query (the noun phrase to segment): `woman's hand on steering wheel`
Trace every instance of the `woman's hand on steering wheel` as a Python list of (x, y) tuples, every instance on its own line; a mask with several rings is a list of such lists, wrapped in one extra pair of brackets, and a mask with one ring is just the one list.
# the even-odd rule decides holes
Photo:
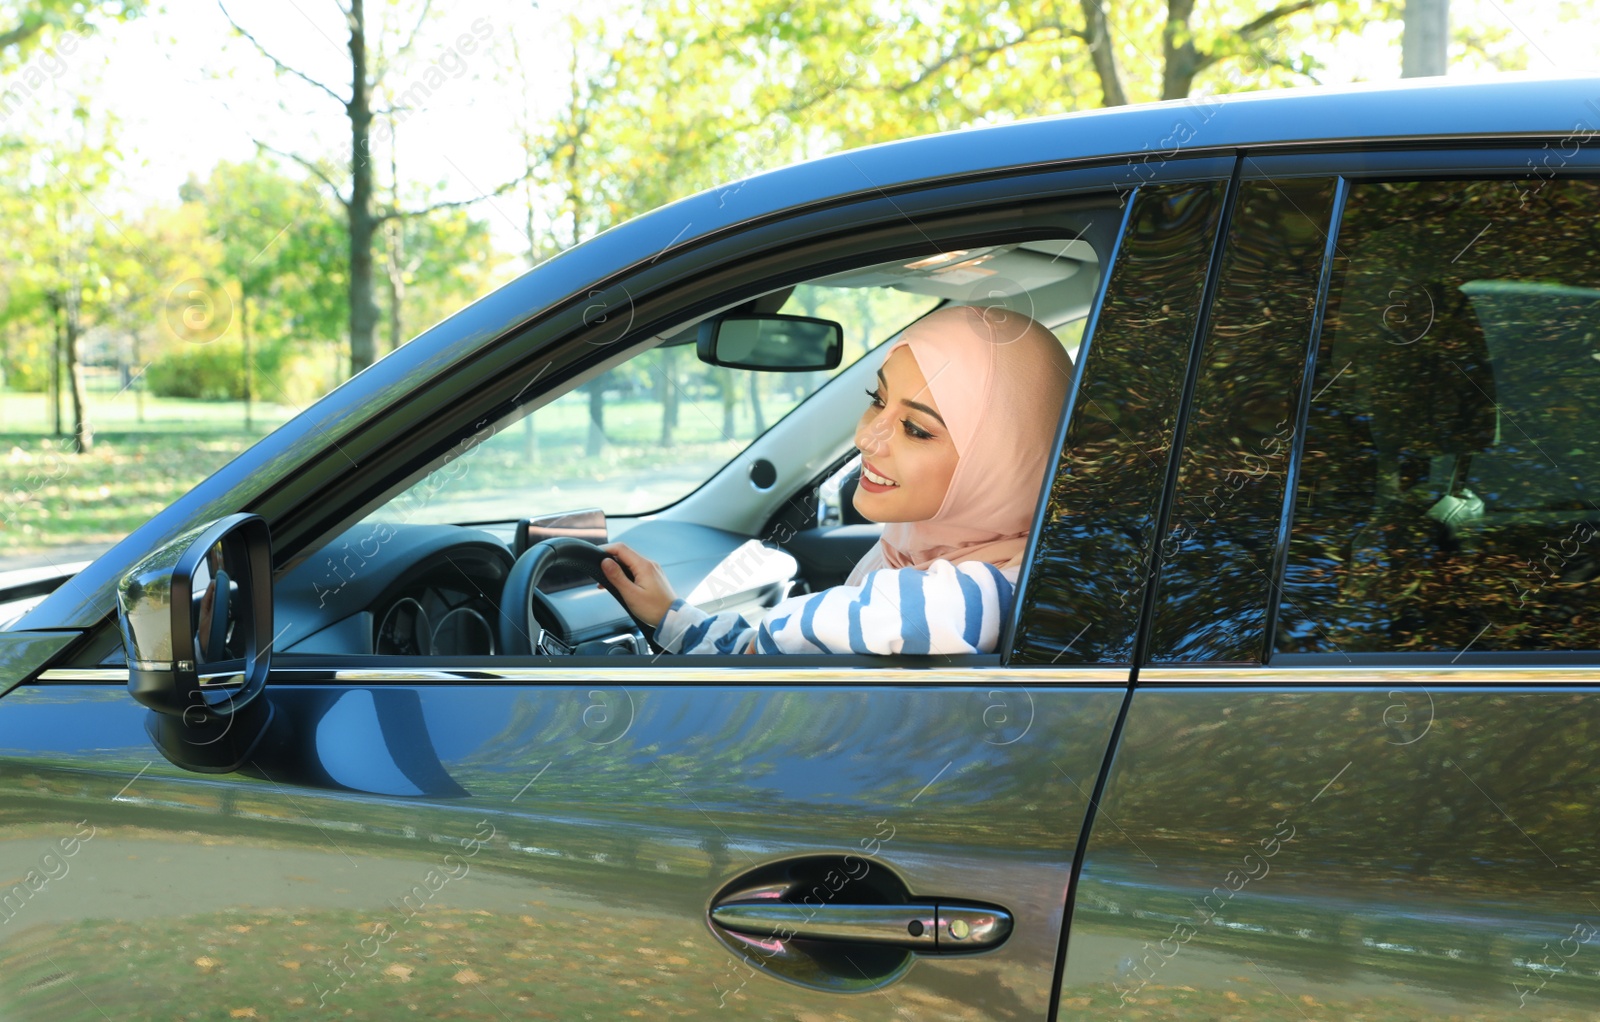
[(635, 619), (657, 626), (677, 597), (660, 564), (644, 557), (623, 543), (618, 542), (605, 545), (600, 548), (611, 556), (601, 562), (601, 569)]

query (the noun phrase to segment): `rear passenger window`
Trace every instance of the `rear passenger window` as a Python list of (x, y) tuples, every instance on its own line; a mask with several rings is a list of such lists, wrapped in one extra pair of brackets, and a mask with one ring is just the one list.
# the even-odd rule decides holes
[(1592, 650), (1600, 647), (1600, 390), (1600, 181), (1436, 181), (1401, 183), (1363, 182), (1352, 185), (1338, 238), (1296, 492), (1276, 647), (1281, 652)]

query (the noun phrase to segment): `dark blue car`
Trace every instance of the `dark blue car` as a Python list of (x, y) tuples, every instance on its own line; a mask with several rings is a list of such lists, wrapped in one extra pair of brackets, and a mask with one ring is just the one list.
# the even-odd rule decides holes
[[(1593, 1018), (1600, 999), (1600, 81), (1514, 80), (1197, 99), (962, 131), (848, 152), (754, 177), (658, 209), (560, 255), (417, 337), (276, 431), (74, 576), (13, 588), (0, 641), (0, 1015), (18, 1019), (404, 1018), (1099, 1019)], [(1013, 614), (996, 656), (664, 656), (595, 578), (591, 542), (619, 538), (660, 563), (694, 604), (759, 614), (787, 594), (836, 585), (878, 534), (853, 512), (854, 427), (879, 344), (949, 303), (1007, 306), (1039, 319), (1073, 353), (1075, 369)], [(814, 338), (719, 348), (719, 339), (796, 316), (824, 324)]]

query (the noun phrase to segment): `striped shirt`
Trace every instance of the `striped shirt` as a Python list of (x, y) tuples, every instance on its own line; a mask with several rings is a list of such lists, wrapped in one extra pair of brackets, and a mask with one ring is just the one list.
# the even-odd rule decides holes
[(1000, 568), (986, 562), (936, 560), (925, 570), (911, 568), (873, 570), (856, 586), (844, 585), (787, 599), (770, 609), (757, 627), (733, 611), (710, 615), (679, 598), (673, 603), (656, 629), (656, 641), (668, 653), (745, 653), (754, 644), (758, 653), (958, 654), (994, 653), (1002, 626), (1013, 604), (1018, 567)]

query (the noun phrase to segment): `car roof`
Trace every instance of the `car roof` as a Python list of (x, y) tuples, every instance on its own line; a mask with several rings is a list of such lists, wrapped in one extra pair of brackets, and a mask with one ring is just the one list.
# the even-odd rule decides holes
[(1475, 80), (1415, 79), (1404, 82), (1252, 92), (1081, 111), (1000, 124), (970, 127), (844, 151), (729, 182), (654, 210), (614, 229), (673, 226), (673, 232), (653, 241), (679, 246), (754, 214), (872, 191), (894, 192), (926, 182), (1012, 169), (1145, 156), (1155, 159), (1242, 148), (1474, 138), (1593, 136), (1600, 131), (1600, 79), (1589, 77), (1558, 78), (1513, 74)]
[(1592, 137), (1600, 126), (1600, 79), (1509, 75), (1473, 81), (1421, 80), (1397, 84), (1234, 94), (1079, 112), (924, 136), (851, 150), (768, 171), (686, 197), (629, 220), (553, 257), (426, 331), (331, 392), (138, 529), (76, 578), (50, 595), (13, 627), (87, 627), (103, 620), (113, 607), (115, 580), (132, 560), (197, 522), (252, 505), (267, 489), (407, 395), (411, 390), (530, 322), (672, 251), (736, 231), (743, 225), (834, 202), (1015, 170), (1134, 158), (1164, 159), (1258, 147), (1464, 139)]

